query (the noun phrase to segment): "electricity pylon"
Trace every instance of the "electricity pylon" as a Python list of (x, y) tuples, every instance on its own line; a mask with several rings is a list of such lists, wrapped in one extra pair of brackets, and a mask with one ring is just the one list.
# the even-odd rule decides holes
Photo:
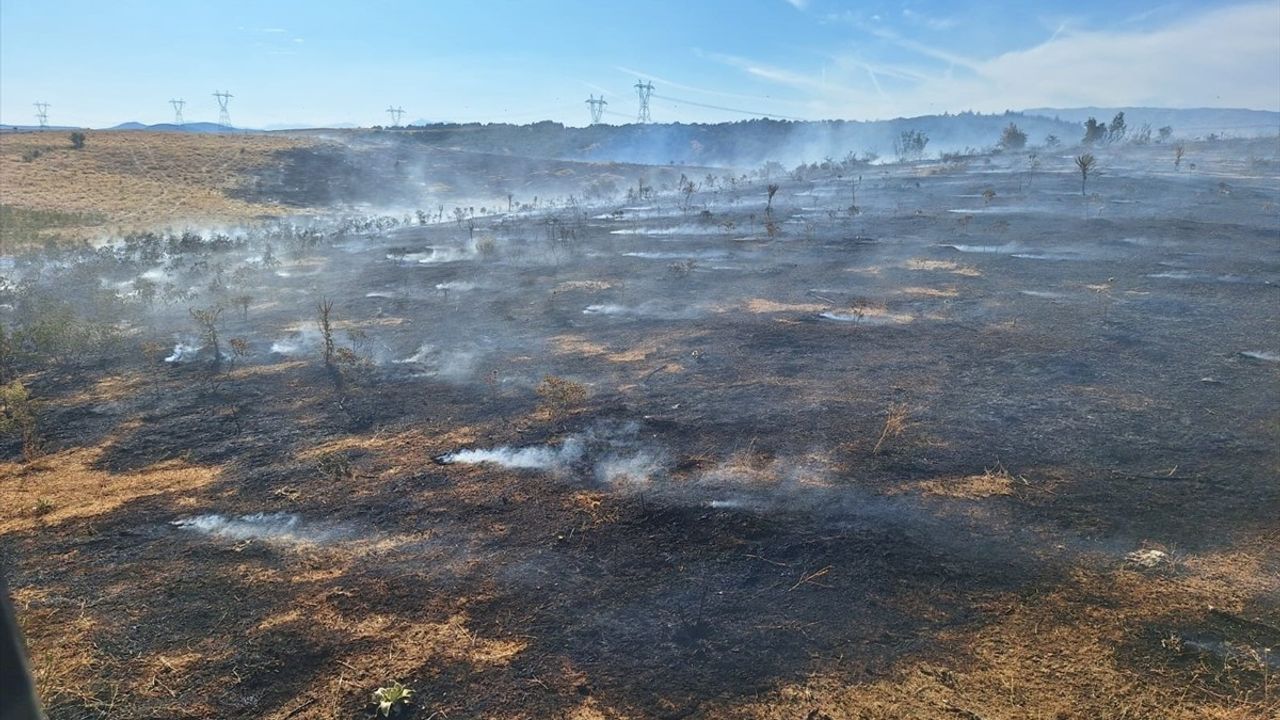
[(592, 126), (602, 122), (602, 117), (604, 110), (608, 103), (602, 96), (598, 99), (592, 95), (585, 101), (589, 106)]
[(36, 115), (39, 127), (43, 129), (48, 127), (48, 110), (50, 104), (42, 101), (34, 103), (36, 110)]
[(228, 108), (229, 100), (234, 96), (227, 91), (216, 91), (213, 95), (217, 100), (220, 109), (219, 124), (230, 127), (231, 121)]
[(639, 101), (639, 108), (637, 118), (637, 123), (647, 123), (651, 121), (650, 110), (650, 97), (654, 88), (652, 82), (638, 81), (634, 87), (637, 89)]
[(402, 117), (405, 112), (402, 107), (397, 106), (388, 108), (386, 112), (390, 114), (392, 118), (392, 127), (396, 127), (400, 126), (400, 122)]
[(174, 124), (180, 126), (184, 124), (183, 112), (183, 108), (185, 104), (185, 100), (181, 99), (172, 99), (168, 102), (174, 107)]

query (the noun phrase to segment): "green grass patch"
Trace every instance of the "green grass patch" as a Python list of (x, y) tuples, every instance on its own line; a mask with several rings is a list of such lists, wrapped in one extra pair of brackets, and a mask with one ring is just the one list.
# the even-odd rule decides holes
[(49, 242), (60, 243), (65, 240), (56, 231), (66, 228), (74, 228), (97, 225), (105, 222), (105, 216), (95, 213), (80, 213), (30, 209), (0, 204), (0, 252), (5, 254), (42, 246)]

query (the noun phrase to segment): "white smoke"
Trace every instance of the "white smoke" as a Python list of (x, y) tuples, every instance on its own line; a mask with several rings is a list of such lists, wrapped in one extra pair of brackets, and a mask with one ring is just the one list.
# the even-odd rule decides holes
[(178, 364), (190, 362), (196, 359), (202, 349), (202, 346), (183, 342), (178, 342), (169, 356), (164, 358), (164, 362), (169, 363)]
[(696, 307), (685, 307), (678, 309), (666, 307), (656, 302), (650, 301), (634, 306), (629, 306), (617, 304), (592, 304), (584, 308), (581, 314), (588, 315), (666, 319), (671, 320), (696, 318), (702, 311)]
[(853, 313), (821, 312), (818, 317), (835, 321), (853, 323), (868, 326), (881, 326), (901, 324), (912, 321), (909, 316), (903, 316), (883, 314), (868, 314), (864, 315)]
[(595, 474), (597, 482), (623, 491), (644, 489), (665, 472), (666, 466), (663, 454), (648, 450), (641, 450), (628, 454), (609, 454), (595, 464)]
[(401, 264), (408, 265), (431, 264), (446, 263), (472, 259), (476, 253), (470, 250), (460, 248), (444, 246), (428, 246), (425, 251), (401, 254), (387, 254), (386, 258)]
[(285, 338), (275, 341), (270, 348), (271, 353), (289, 356), (295, 356), (313, 353), (319, 349), (323, 342), (323, 335), (316, 323), (306, 323), (296, 332)]
[(476, 288), (477, 284), (473, 282), (461, 281), (451, 281), (436, 284), (435, 289), (446, 292), (453, 291), (459, 292), (472, 290)]
[(950, 244), (942, 245), (942, 247), (950, 248), (963, 253), (994, 254), (1009, 254), (1017, 252), (1022, 248), (1017, 243), (1012, 242), (1000, 245), (981, 245), (959, 244)]
[(322, 542), (336, 537), (341, 534), (331, 529), (306, 528), (298, 515), (290, 513), (258, 513), (236, 517), (211, 514), (173, 521), (171, 524), (180, 529), (232, 540), (262, 540), (293, 544)]
[(447, 350), (437, 350), (432, 344), (424, 343), (413, 353), (405, 358), (392, 361), (396, 364), (421, 366), (426, 369), (426, 373), (443, 380), (454, 382), (464, 382), (474, 377), (476, 367), (480, 359), (480, 353), (472, 351), (455, 349)]
[(585, 450), (582, 438), (574, 436), (567, 439), (558, 447), (536, 446), (514, 448), (505, 446), (491, 449), (471, 449), (452, 452), (439, 457), (438, 461), (445, 464), (492, 464), (514, 469), (528, 469), (549, 470), (560, 469), (579, 461), (583, 456)]
[(567, 438), (558, 446), (499, 447), (490, 449), (470, 449), (457, 451), (437, 457), (437, 461), (444, 464), (492, 464), (507, 468), (543, 470), (560, 473), (582, 464), (591, 468), (590, 476), (598, 483), (622, 491), (642, 489), (666, 473), (666, 453), (639, 438), (639, 424), (630, 422), (618, 424), (603, 424)]

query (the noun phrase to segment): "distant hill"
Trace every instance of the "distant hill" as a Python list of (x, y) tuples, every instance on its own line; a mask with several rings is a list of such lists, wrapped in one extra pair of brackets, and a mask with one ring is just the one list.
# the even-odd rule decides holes
[(0, 132), (59, 132), (81, 130), (86, 129), (73, 126), (49, 126), (42, 128), (38, 126), (26, 125), (16, 125), (4, 124), (0, 126)]
[(181, 125), (170, 123), (162, 123), (149, 125), (135, 121), (122, 123), (107, 129), (116, 130), (171, 132), (210, 133), (252, 132), (248, 129), (232, 127), (215, 123), (201, 122), (186, 123)]
[(929, 138), (926, 155), (990, 148), (998, 143), (1003, 128), (1014, 122), (1026, 133), (1031, 144), (1042, 144), (1050, 134), (1069, 144), (1081, 135), (1079, 123), (1014, 112), (988, 115), (969, 112), (878, 121), (795, 121), (760, 119), (710, 124), (661, 123), (570, 127), (548, 121), (526, 125), (466, 123), (444, 123), (389, 130), (435, 147), (578, 161), (735, 166), (754, 166), (769, 159), (788, 165), (843, 158), (850, 153), (863, 157), (872, 154), (887, 158), (893, 155), (895, 141), (905, 130), (924, 132)]
[(1203, 137), (1213, 134), (1229, 137), (1255, 137), (1280, 133), (1280, 112), (1241, 109), (1205, 108), (1183, 109), (1138, 107), (1083, 107), (1079, 108), (1038, 108), (1023, 110), (1026, 114), (1043, 116), (1080, 124), (1092, 117), (1107, 124), (1119, 112), (1125, 112), (1125, 125), (1132, 130), (1148, 123), (1154, 130), (1166, 126), (1171, 127), (1175, 136), (1188, 138)]

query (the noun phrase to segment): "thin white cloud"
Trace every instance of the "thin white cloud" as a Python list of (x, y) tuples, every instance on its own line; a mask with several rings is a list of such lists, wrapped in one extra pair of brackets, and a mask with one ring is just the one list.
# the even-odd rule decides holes
[[(615, 70), (640, 79), (657, 83), (660, 87), (656, 89), (661, 94), (669, 89), (673, 89), (705, 95), (757, 102), (774, 102), (779, 99), (746, 94), (735, 93), (696, 87), (680, 83), (648, 73), (623, 66), (614, 66)], [(695, 55), (702, 57), (709, 57), (715, 54), (705, 54), (695, 50)]]
[(808, 4), (808, 0), (783, 0), (788, 4), (800, 10), (805, 10)]
[(914, 11), (909, 8), (903, 8), (902, 13), (904, 19), (913, 24), (923, 26), (931, 30), (939, 31), (948, 30), (954, 28), (959, 22), (953, 17), (944, 17), (928, 15)]
[[(853, 53), (835, 57), (836, 74), (826, 70), (826, 83), (815, 73), (805, 73), (740, 58), (716, 57), (756, 77), (809, 93), (814, 105), (848, 117), (883, 117), (969, 109), (996, 113), (1009, 108), (1143, 105), (1177, 107), (1243, 107), (1280, 111), (1280, 3), (1251, 3), (1209, 10), (1149, 29), (1083, 31), (1068, 25), (1039, 45), (986, 58), (969, 57), (904, 37), (883, 27), (862, 25), (863, 30), (920, 56), (932, 69), (896, 67), (894, 75)], [(880, 95), (879, 78), (894, 77), (896, 86)]]

